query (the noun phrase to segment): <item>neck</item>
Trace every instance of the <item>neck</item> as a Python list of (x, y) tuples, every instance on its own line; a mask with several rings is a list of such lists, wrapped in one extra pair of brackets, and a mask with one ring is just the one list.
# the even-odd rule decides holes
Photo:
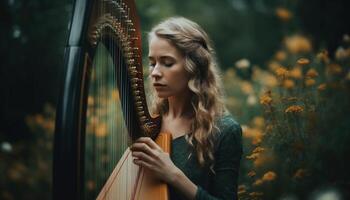
[(169, 105), (169, 109), (167, 115), (170, 118), (178, 118), (189, 117), (193, 114), (193, 110), (191, 104), (191, 93), (192, 92), (188, 91), (186, 92), (180, 96), (173, 96), (168, 98)]

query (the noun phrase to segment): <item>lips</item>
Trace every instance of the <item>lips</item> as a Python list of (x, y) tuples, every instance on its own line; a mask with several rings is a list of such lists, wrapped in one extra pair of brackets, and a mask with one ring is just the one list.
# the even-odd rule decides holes
[(153, 86), (156, 87), (162, 87), (166, 86), (166, 85), (158, 83), (154, 83)]

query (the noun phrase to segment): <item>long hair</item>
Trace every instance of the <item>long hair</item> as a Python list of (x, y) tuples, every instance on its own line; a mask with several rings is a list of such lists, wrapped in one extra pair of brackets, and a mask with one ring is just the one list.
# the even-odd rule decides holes
[[(214, 162), (214, 137), (217, 132), (216, 130), (215, 119), (228, 111), (223, 102), (223, 94), (222, 85), (215, 57), (215, 54), (208, 36), (200, 26), (194, 22), (182, 17), (173, 17), (162, 22), (154, 27), (149, 34), (149, 39), (155, 36), (166, 40), (176, 47), (179, 51), (183, 53), (185, 61), (185, 69), (190, 75), (190, 79), (188, 83), (188, 87), (192, 93), (191, 104), (195, 115), (191, 125), (191, 132), (186, 137), (187, 142), (195, 149), (200, 166), (209, 165), (212, 167)], [(162, 99), (153, 94), (153, 98), (155, 103), (152, 107), (152, 113), (162, 115), (168, 113), (168, 103), (167, 99)]]

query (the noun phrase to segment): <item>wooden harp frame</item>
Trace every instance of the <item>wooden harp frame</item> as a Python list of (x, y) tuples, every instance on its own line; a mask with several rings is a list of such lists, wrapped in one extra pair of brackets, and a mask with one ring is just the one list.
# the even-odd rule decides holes
[[(84, 149), (88, 86), (91, 72), (91, 64), (97, 43), (101, 42), (108, 48), (119, 48), (124, 56), (117, 58), (123, 60), (122, 66), (116, 66), (117, 72), (122, 74), (122, 80), (117, 80), (118, 87), (123, 86), (129, 93), (126, 98), (121, 99), (123, 113), (132, 123), (126, 123), (128, 132), (133, 141), (142, 136), (146, 136), (156, 139), (157, 143), (166, 151), (170, 151), (170, 144), (171, 138), (169, 134), (160, 134), (161, 117), (151, 117), (148, 111), (143, 82), (140, 24), (136, 12), (134, 0), (75, 0), (69, 35), (65, 52), (64, 62), (65, 66), (64, 77), (57, 107), (54, 149), (53, 172), (53, 199), (84, 199), (83, 191), (84, 177)], [(138, 179), (137, 181), (150, 179), (145, 182), (138, 182), (132, 191), (131, 199), (148, 199), (143, 194), (153, 194), (152, 199), (167, 200), (167, 185), (153, 182), (148, 184), (152, 177), (146, 170), (135, 168)], [(99, 199), (119, 199), (117, 193), (107, 198), (106, 187), (112, 185), (110, 178), (100, 194)], [(100, 3), (105, 4), (108, 12), (99, 15), (96, 11)], [(123, 167), (119, 162), (115, 170)], [(148, 185), (149, 190), (144, 190), (143, 185)], [(113, 14), (119, 13), (118, 18)], [(128, 105), (128, 111), (124, 106)], [(126, 151), (125, 156), (129, 157)]]

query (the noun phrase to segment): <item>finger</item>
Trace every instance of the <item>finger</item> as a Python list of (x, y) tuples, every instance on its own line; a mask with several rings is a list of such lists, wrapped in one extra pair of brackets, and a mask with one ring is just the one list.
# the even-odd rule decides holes
[(146, 154), (143, 152), (138, 151), (134, 151), (132, 154), (132, 156), (136, 157), (136, 159), (144, 161), (151, 164), (152, 163), (154, 163), (154, 159), (150, 156)]
[(134, 159), (133, 162), (135, 164), (139, 166), (144, 167), (148, 169), (152, 170), (155, 168), (153, 166), (143, 161), (138, 159)]
[(141, 151), (149, 155), (154, 156), (155, 156), (155, 154), (153, 150), (145, 143), (143, 143), (137, 142), (133, 144), (130, 149), (132, 150), (130, 151)]
[(143, 142), (145, 143), (153, 149), (161, 150), (162, 151), (161, 147), (159, 147), (159, 145), (153, 140), (149, 137), (141, 137), (136, 141), (139, 142)]

